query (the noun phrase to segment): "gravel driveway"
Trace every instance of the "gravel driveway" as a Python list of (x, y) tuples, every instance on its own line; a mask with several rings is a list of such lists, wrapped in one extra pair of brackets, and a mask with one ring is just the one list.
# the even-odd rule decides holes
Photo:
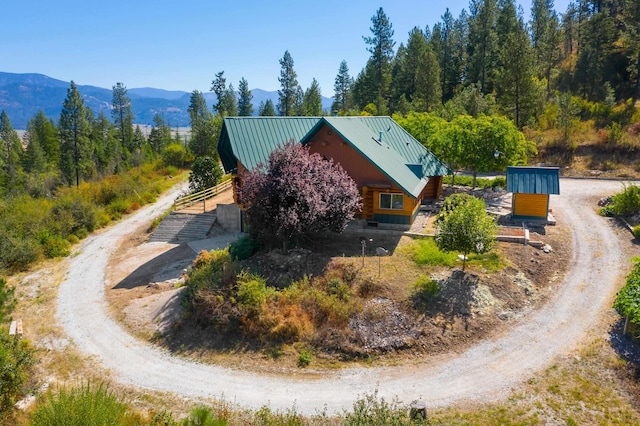
[(588, 331), (595, 327), (603, 310), (610, 309), (611, 296), (617, 291), (616, 283), (626, 266), (616, 230), (604, 219), (595, 214), (594, 196), (605, 196), (622, 189), (621, 183), (614, 181), (560, 179), (561, 196), (552, 196), (551, 205), (559, 220), (570, 223), (573, 235), (573, 265), (557, 295), (540, 309), (524, 317), (501, 337), (483, 342), (457, 356), (420, 365), (355, 369), (328, 372), (320, 379), (265, 376), (182, 360), (134, 338), (109, 316), (105, 299), (105, 269), (109, 258), (123, 237), (168, 208), (175, 197), (172, 193), (153, 206), (142, 210), (105, 231), (88, 238), (69, 261), (69, 271), (59, 290), (57, 318), (80, 351), (95, 357), (121, 382), (144, 389), (173, 392), (190, 398), (217, 397), (254, 409), (266, 405), (274, 409), (296, 408), (301, 413), (312, 414), (325, 408), (331, 414), (350, 408), (357, 398), (378, 388), (378, 395), (389, 399), (396, 396), (405, 403), (420, 399), (432, 406), (442, 406), (462, 400), (487, 401), (502, 399), (533, 373), (549, 365), (555, 357), (565, 355), (577, 347)]

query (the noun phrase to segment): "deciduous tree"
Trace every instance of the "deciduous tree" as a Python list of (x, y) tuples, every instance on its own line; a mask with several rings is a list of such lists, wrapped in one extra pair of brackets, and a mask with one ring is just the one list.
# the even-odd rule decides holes
[(268, 164), (262, 164), (241, 176), (242, 184), (239, 190), (239, 202), (246, 210), (247, 223), (252, 237), (263, 244), (271, 244), (275, 239), (282, 242), (284, 250), (290, 241), (295, 240), (304, 235), (310, 235), (327, 230), (342, 232), (357, 210), (361, 208), (361, 198), (355, 183), (340, 165), (325, 159), (318, 154), (310, 154), (308, 148), (294, 141), (289, 141), (283, 146), (273, 151), (269, 157)]
[(216, 186), (223, 174), (223, 173), (216, 159), (207, 156), (205, 157), (199, 157), (193, 162), (189, 178), (189, 187), (192, 192), (197, 192)]
[(440, 249), (446, 251), (457, 251), (463, 253), (463, 272), (465, 269), (467, 256), (471, 253), (479, 254), (488, 252), (494, 246), (497, 229), (495, 219), (486, 213), (484, 202), (477, 198), (467, 194), (453, 194), (446, 199), (441, 212), (436, 223), (437, 234), (435, 240)]

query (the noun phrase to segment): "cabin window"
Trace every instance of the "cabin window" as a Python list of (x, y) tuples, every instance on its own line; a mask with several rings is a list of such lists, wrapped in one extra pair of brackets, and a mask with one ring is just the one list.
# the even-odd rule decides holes
[(404, 210), (404, 194), (400, 194), (380, 193), (380, 208), (383, 209), (400, 210)]

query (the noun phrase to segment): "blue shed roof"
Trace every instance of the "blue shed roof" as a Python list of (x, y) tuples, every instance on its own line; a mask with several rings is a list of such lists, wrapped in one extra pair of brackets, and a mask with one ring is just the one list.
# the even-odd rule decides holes
[(555, 167), (536, 167), (514, 166), (509, 166), (507, 169), (507, 191), (514, 193), (539, 194), (559, 194), (559, 168)]

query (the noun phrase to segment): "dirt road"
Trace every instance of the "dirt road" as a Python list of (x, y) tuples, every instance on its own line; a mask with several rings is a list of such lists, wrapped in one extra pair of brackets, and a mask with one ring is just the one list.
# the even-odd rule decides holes
[(109, 316), (104, 298), (105, 270), (108, 259), (122, 238), (169, 206), (173, 198), (173, 193), (150, 208), (144, 209), (102, 233), (88, 238), (70, 260), (69, 273), (59, 289), (57, 317), (73, 342), (82, 352), (95, 357), (122, 382), (139, 388), (173, 392), (190, 398), (219, 397), (249, 408), (258, 408), (265, 404), (275, 409), (287, 409), (295, 405), (299, 412), (312, 414), (326, 406), (328, 413), (340, 412), (351, 407), (354, 400), (377, 389), (380, 396), (391, 399), (395, 396), (406, 403), (419, 399), (428, 401), (429, 406), (442, 406), (462, 400), (487, 401), (502, 399), (533, 373), (577, 347), (585, 336), (598, 322), (600, 312), (610, 308), (610, 301), (627, 260), (622, 255), (619, 238), (629, 238), (630, 234), (615, 229), (604, 219), (595, 214), (595, 197), (608, 195), (622, 188), (620, 182), (561, 179), (561, 196), (552, 196), (551, 205), (559, 221), (570, 223), (573, 234), (573, 266), (556, 296), (540, 309), (520, 319), (512, 329), (500, 337), (477, 345), (456, 357), (412, 366), (355, 369), (327, 372), (319, 379), (264, 376), (181, 360), (132, 337)]

